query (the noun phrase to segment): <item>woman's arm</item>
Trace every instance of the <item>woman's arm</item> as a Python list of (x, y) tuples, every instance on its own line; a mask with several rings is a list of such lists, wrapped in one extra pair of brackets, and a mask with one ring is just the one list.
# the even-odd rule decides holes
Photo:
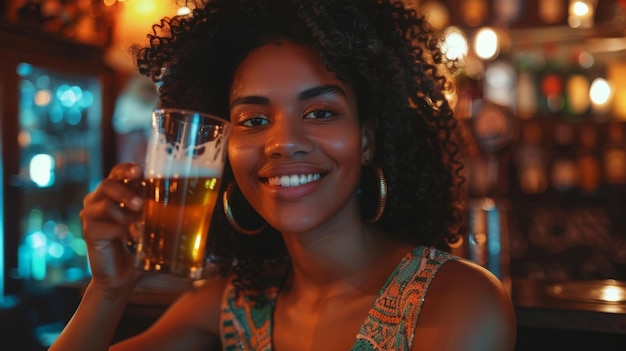
[(95, 351), (108, 349), (121, 317), (124, 312), (133, 289), (128, 289), (128, 293), (124, 295), (110, 296), (104, 291), (100, 290), (92, 283), (90, 283), (84, 293), (79, 306), (70, 320), (54, 343), (49, 349), (50, 351), (73, 350), (91, 350)]
[(153, 351), (164, 350), (220, 350), (219, 323), (221, 296), (226, 280), (216, 277), (206, 281), (203, 285), (191, 291), (185, 293), (174, 302), (153, 325), (143, 332), (137, 335), (110, 346), (118, 324), (130, 298), (130, 294), (112, 299), (91, 284), (87, 288), (78, 309), (59, 337), (50, 348), (49, 351), (70, 350), (113, 350), (117, 351), (132, 350), (149, 350)]

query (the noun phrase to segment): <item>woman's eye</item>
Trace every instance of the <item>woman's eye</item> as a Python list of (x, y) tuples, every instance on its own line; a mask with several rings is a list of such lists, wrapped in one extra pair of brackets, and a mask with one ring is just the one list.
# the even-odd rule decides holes
[(320, 109), (316, 110), (314, 110), (304, 115), (305, 120), (306, 119), (325, 119), (330, 117), (334, 115), (334, 113), (328, 110)]
[(262, 126), (268, 124), (268, 122), (267, 118), (259, 116), (255, 116), (257, 117), (252, 117), (247, 119), (241, 123), (242, 126), (251, 127), (255, 127)]

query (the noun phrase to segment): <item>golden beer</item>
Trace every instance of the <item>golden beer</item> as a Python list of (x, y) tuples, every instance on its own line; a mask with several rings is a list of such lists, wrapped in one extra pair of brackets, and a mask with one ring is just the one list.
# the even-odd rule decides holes
[(147, 271), (159, 271), (181, 275), (191, 278), (199, 278), (205, 265), (205, 247), (210, 225), (211, 217), (219, 192), (220, 179), (215, 177), (180, 177), (178, 178), (151, 178), (146, 180), (143, 231), (137, 249), (138, 253), (136, 265)]

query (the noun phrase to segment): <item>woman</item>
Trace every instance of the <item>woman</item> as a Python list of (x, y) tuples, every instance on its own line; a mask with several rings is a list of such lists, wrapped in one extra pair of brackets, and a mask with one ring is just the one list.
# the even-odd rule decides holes
[[(192, 16), (162, 21), (151, 37), (150, 45), (138, 52), (139, 70), (160, 84), (160, 106), (189, 108), (228, 117), (233, 125), (223, 186), (227, 193), (228, 207), (215, 210), (208, 252), (222, 274), (207, 279), (202, 286), (181, 296), (147, 331), (111, 346), (112, 350), (345, 350), (514, 350), (515, 320), (510, 298), (498, 280), (485, 269), (447, 253), (443, 248), (460, 233), (460, 146), (454, 139), (456, 123), (443, 93), (449, 82), (437, 69), (443, 61), (436, 37), (424, 19), (397, 1), (213, 0), (194, 11)], [(142, 172), (137, 165), (121, 164), (87, 197), (81, 214), (93, 275), (78, 310), (50, 350), (107, 349), (140, 274), (132, 266), (132, 257), (123, 246), (128, 226), (141, 210), (141, 201), (121, 180), (139, 178)]]

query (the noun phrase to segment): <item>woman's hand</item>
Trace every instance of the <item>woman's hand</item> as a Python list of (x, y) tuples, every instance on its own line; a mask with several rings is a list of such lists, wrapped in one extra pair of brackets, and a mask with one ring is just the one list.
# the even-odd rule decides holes
[(143, 207), (143, 202), (139, 185), (142, 181), (143, 173), (141, 167), (132, 163), (123, 163), (115, 166), (111, 171), (108, 177), (101, 182), (94, 191), (84, 197), (84, 207), (80, 214), (83, 226), (83, 234), (86, 241), (92, 274), (92, 284), (115, 295), (117, 291), (132, 289), (142, 272), (134, 268), (134, 257), (128, 247), (128, 241), (134, 239), (129, 229), (133, 223), (139, 220)]

